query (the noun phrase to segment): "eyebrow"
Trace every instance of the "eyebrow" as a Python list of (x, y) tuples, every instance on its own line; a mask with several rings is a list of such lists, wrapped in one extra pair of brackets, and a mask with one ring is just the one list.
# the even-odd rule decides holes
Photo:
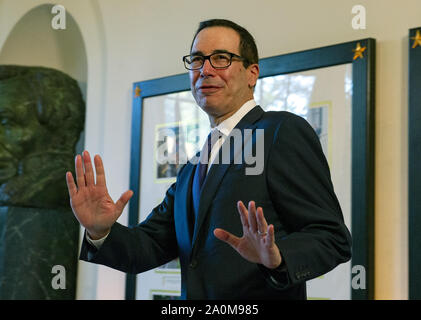
[[(217, 50), (213, 50), (211, 54), (220, 53), (231, 53), (230, 51), (223, 49), (215, 49)], [(195, 51), (190, 53), (192, 54), (190, 55), (196, 55), (205, 56), (203, 52), (201, 51)]]

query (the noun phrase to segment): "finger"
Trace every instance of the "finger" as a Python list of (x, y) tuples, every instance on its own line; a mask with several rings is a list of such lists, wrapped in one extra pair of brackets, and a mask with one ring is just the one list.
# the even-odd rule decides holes
[(66, 181), (70, 198), (74, 197), (77, 193), (77, 188), (74, 181), (73, 176), (71, 172), (66, 172)]
[(264, 219), (263, 209), (260, 207), (258, 207), (257, 210), (257, 222), (258, 230), (263, 233), (267, 232), (268, 227), (265, 217)]
[(82, 157), (79, 155), (77, 155), (75, 161), (76, 176), (77, 186), (79, 189), (84, 188), (86, 184), (85, 183), (85, 177), (82, 162)]
[(266, 245), (267, 247), (271, 247), (275, 244), (274, 227), (271, 223), (268, 228), (267, 230), (268, 233), (266, 237)]
[(249, 228), (248, 219), (248, 213), (247, 209), (244, 205), (242, 201), (238, 201), (237, 203), (237, 207), (239, 214), (240, 212), (240, 217), (243, 227), (243, 232)]
[(240, 241), (240, 238), (239, 238), (228, 232), (222, 229), (218, 228), (216, 228), (215, 230), (214, 228), (214, 233), (215, 237), (224, 242), (229, 244), (230, 245), (235, 249), (237, 248)]
[(90, 155), (88, 151), (84, 151), (83, 154), (84, 165), (85, 169), (86, 185), (88, 186), (92, 186), (95, 184), (94, 177)]
[(248, 210), (248, 217), (249, 227), (250, 231), (256, 233), (257, 231), (257, 225), (256, 214), (256, 210), (254, 201), (250, 201), (249, 203)]
[(133, 191), (129, 190), (124, 193), (123, 193), (119, 199), (116, 203), (116, 208), (118, 215), (117, 220), (121, 213), (123, 212), (124, 208), (130, 199), (133, 195)]
[(105, 170), (104, 169), (103, 163), (101, 158), (98, 154), (94, 157), (94, 161), (96, 173), (96, 184), (99, 186), (106, 186)]

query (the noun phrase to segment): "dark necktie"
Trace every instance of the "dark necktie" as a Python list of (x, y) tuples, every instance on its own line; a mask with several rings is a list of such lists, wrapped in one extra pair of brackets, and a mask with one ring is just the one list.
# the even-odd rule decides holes
[(213, 145), (218, 141), (222, 134), (216, 129), (211, 131), (207, 138), (207, 142), (202, 149), (201, 154), (200, 160), (196, 166), (193, 180), (192, 191), (193, 208), (194, 214), (191, 220), (191, 227), (193, 227), (196, 219), (197, 219), (198, 209), (199, 207), (200, 195), (207, 173), (208, 165), (211, 152)]

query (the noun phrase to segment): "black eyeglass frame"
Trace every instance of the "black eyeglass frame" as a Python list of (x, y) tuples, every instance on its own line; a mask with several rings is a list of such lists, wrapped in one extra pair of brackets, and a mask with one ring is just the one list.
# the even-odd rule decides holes
[[(185, 68), (188, 70), (193, 70), (191, 71), (199, 70), (203, 67), (206, 60), (210, 60), (209, 61), (211, 65), (214, 69), (225, 69), (231, 66), (234, 57), (242, 61), (248, 62), (249, 61), (245, 58), (233, 53), (223, 51), (225, 52), (215, 52), (209, 55), (202, 55), (198, 54), (193, 56), (197, 56), (203, 58), (203, 61), (201, 66), (197, 68), (191, 68), (187, 67), (186, 62), (186, 58), (192, 56), (192, 55), (191, 54), (183, 56), (182, 59), (184, 63)], [(210, 57), (219, 54), (226, 54), (230, 55), (230, 61), (228, 65), (223, 67), (215, 67), (212, 63)]]

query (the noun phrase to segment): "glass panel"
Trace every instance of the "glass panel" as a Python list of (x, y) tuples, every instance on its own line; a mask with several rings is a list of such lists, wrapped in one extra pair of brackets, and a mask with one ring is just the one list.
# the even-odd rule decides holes
[[(255, 89), (255, 100), (265, 111), (288, 111), (303, 117), (312, 125), (319, 137), (324, 152), (329, 164), (333, 184), (342, 209), (346, 225), (351, 231), (351, 165), (352, 95), (352, 63), (331, 67), (284, 75), (275, 76), (259, 79)], [(307, 282), (307, 291), (308, 299), (351, 299), (351, 261), (340, 265), (330, 272), (320, 277)]]

